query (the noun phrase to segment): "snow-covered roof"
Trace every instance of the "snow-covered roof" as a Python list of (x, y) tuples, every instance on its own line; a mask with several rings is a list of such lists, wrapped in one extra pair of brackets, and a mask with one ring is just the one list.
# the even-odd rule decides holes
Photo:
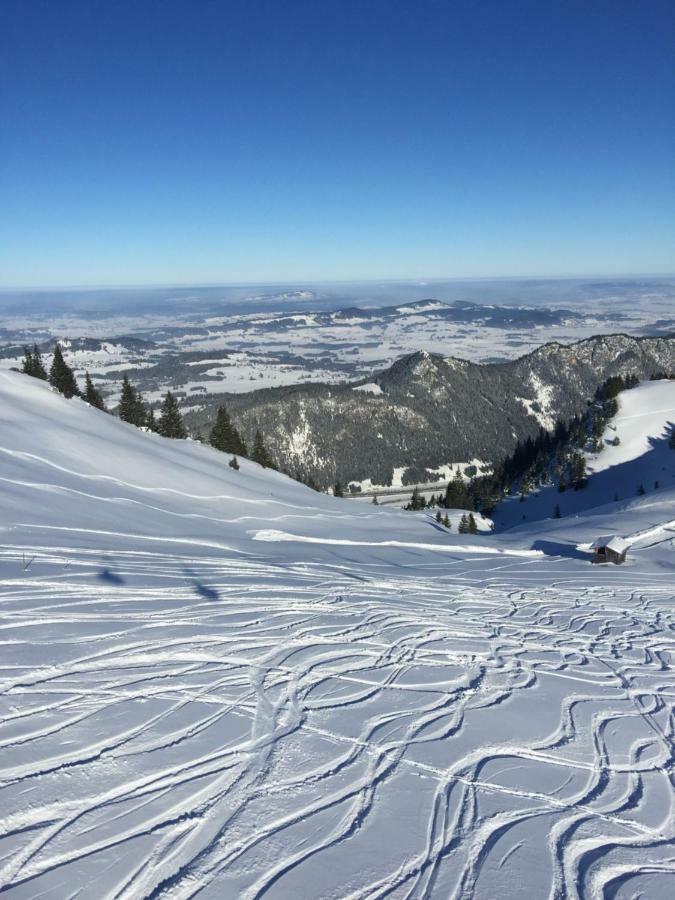
[(606, 548), (618, 553), (622, 553), (628, 549), (630, 545), (628, 543), (624, 538), (616, 535), (607, 535), (596, 539), (591, 545), (591, 549)]

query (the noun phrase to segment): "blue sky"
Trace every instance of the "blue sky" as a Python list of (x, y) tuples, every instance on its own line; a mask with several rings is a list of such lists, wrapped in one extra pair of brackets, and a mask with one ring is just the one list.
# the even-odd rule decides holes
[(168, 283), (671, 272), (675, 271), (675, 16), (671, 0), (534, 0), (381, 2), (178, 0), (4, 0), (0, 38), (0, 286)]

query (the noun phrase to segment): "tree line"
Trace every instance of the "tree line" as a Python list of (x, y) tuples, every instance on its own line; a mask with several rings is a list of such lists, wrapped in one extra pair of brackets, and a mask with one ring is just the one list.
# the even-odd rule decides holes
[[(464, 479), (459, 467), (443, 493), (432, 495), (427, 501), (418, 489), (414, 489), (406, 509), (417, 510), (433, 507), (463, 509), (479, 512), (487, 516), (491, 515), (499, 502), (516, 488), (520, 494), (520, 498), (523, 502), (528, 494), (541, 485), (556, 484), (560, 494), (568, 489), (581, 490), (587, 486), (586, 462), (582, 450), (587, 449), (597, 453), (601, 448), (603, 434), (608, 423), (618, 412), (617, 394), (640, 384), (636, 375), (610, 377), (598, 387), (584, 414), (576, 416), (566, 423), (558, 421), (552, 431), (541, 428), (537, 436), (519, 441), (512, 453), (495, 466), (492, 473)], [(617, 435), (611, 442), (616, 445), (621, 442)]]
[[(181, 439), (188, 437), (188, 432), (183, 420), (176, 397), (169, 391), (165, 396), (157, 417), (153, 408), (147, 405), (139, 389), (124, 376), (118, 414), (121, 420), (170, 438)], [(235, 470), (239, 469), (238, 456), (250, 459), (267, 468), (277, 468), (265, 445), (260, 431), (256, 432), (251, 453), (231, 419), (225, 407), (219, 406), (215, 422), (209, 433), (206, 443), (220, 451), (232, 455), (229, 465)], [(200, 433), (192, 436), (198, 442), (205, 442)]]
[(88, 372), (85, 372), (85, 385), (84, 390), (80, 389), (72, 369), (66, 364), (59, 342), (54, 349), (51, 365), (48, 372), (37, 344), (31, 348), (25, 348), (21, 371), (25, 374), (48, 382), (56, 390), (68, 399), (74, 396), (80, 397), (91, 405), (106, 412), (106, 407), (101, 394), (94, 385)]
[[(157, 416), (153, 407), (147, 404), (141, 392), (125, 375), (123, 379), (120, 401), (115, 411), (120, 420), (135, 426), (171, 439), (186, 439), (188, 434), (177, 400), (171, 391), (166, 392)], [(73, 371), (64, 359), (61, 345), (56, 342), (51, 363), (48, 370), (37, 344), (25, 349), (21, 370), (24, 374), (46, 381), (66, 398), (79, 397), (99, 410), (109, 412), (101, 394), (92, 381), (90, 375), (86, 371), (84, 389), (80, 389)], [(256, 432), (251, 453), (222, 405), (218, 410), (215, 422), (209, 434), (208, 443), (217, 450), (233, 455), (229, 465), (234, 469), (240, 468), (236, 456), (248, 458), (266, 468), (277, 468), (265, 445), (260, 430)], [(198, 434), (195, 440), (204, 440)]]

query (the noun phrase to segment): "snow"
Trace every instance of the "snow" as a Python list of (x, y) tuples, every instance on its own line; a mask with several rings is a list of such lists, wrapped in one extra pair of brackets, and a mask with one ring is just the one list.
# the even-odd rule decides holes
[(383, 390), (379, 384), (372, 382), (352, 387), (353, 391), (358, 391), (375, 395), (379, 395), (383, 394)]
[(398, 306), (397, 311), (402, 314), (416, 314), (426, 312), (431, 312), (441, 310), (447, 308), (447, 304), (439, 301), (429, 301), (428, 303), (420, 302), (411, 306)]
[(301, 400), (299, 405), (298, 420), (296, 427), (289, 437), (288, 442), (289, 451), (300, 459), (305, 459), (310, 458), (314, 451), (312, 440), (311, 431), (306, 415), (304, 404)]
[(529, 381), (535, 394), (535, 399), (523, 398), (516, 398), (525, 408), (528, 414), (537, 420), (540, 426), (547, 430), (551, 430), (555, 427), (556, 421), (555, 410), (551, 410), (551, 405), (553, 390), (551, 386), (544, 385), (539, 377), (535, 373), (531, 373)]
[[(619, 412), (610, 422), (602, 437), (602, 450), (596, 454), (586, 453), (587, 469), (591, 477), (587, 488), (577, 491), (569, 490), (559, 494), (554, 486), (546, 487), (532, 494), (522, 504), (514, 497), (499, 505), (494, 516), (498, 528), (510, 527), (522, 521), (530, 522), (552, 516), (555, 506), (559, 506), (563, 517), (577, 514), (600, 505), (614, 503), (617, 510), (625, 508), (627, 503), (635, 498), (641, 484), (647, 493), (646, 502), (653, 502), (660, 492), (675, 489), (675, 453), (668, 445), (668, 437), (675, 424), (675, 380), (646, 381), (635, 388), (619, 393)], [(620, 443), (615, 447), (613, 441), (618, 435)]]
[(608, 535), (596, 539), (590, 546), (590, 549), (606, 548), (612, 550), (617, 553), (621, 553), (628, 549), (630, 545), (628, 542), (621, 537), (616, 535)]
[[(463, 482), (468, 482), (471, 478), (466, 473), (467, 469), (485, 473), (491, 470), (491, 466), (483, 460), (477, 458), (467, 461), (452, 462), (426, 470), (437, 476), (437, 480), (426, 483), (403, 485), (403, 477), (409, 466), (399, 466), (393, 468), (392, 480), (390, 485), (383, 485), (375, 483), (369, 478), (358, 481), (350, 481), (348, 486), (356, 488), (356, 492), (348, 496), (352, 499), (361, 500), (372, 500), (373, 494), (377, 494), (379, 502), (404, 506), (409, 502), (412, 491), (415, 485), (426, 498), (436, 494), (444, 492), (447, 482), (453, 478), (459, 469)], [(383, 435), (377, 435), (384, 439)]]
[[(636, 387), (621, 393), (619, 397), (619, 411), (603, 434), (603, 450), (598, 456), (590, 461), (590, 470), (596, 473), (635, 460), (651, 450), (655, 442), (666, 437), (675, 426), (675, 381), (661, 380), (645, 382)], [(616, 447), (611, 443), (618, 436), (621, 442)]]
[[(672, 781), (675, 638), (675, 489), (495, 535), (458, 535), (422, 515), (330, 498), (243, 459), (238, 473), (211, 447), (149, 435), (16, 373), (0, 372), (0, 825), (0, 888), (10, 898), (295, 898), (454, 897), (670, 898), (675, 890), (675, 813)], [(611, 531), (632, 543), (625, 567), (591, 566), (579, 545)]]

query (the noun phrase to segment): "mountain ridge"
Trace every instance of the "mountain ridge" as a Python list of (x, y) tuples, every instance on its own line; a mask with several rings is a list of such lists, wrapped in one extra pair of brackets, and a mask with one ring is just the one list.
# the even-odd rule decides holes
[(326, 487), (335, 481), (389, 484), (394, 467), (432, 468), (475, 458), (494, 463), (512, 451), (517, 441), (554, 426), (558, 419), (568, 420), (582, 411), (598, 386), (610, 376), (632, 374), (644, 379), (662, 371), (675, 371), (675, 337), (635, 337), (617, 334), (594, 336), (569, 345), (551, 341), (515, 360), (488, 364), (422, 351), (406, 354), (390, 366), (358, 381), (338, 385), (317, 382), (236, 394), (214, 395), (201, 410), (188, 415), (193, 425), (206, 429), (219, 403), (227, 405), (248, 441), (259, 428), (282, 467)]

